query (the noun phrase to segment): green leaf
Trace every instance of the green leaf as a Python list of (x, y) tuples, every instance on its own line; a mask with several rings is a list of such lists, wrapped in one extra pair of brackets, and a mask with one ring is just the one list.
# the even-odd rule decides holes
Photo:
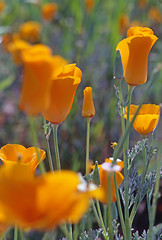
[(15, 78), (14, 76), (9, 76), (9, 77), (5, 79), (0, 82), (0, 91), (3, 91), (4, 90), (12, 84)]

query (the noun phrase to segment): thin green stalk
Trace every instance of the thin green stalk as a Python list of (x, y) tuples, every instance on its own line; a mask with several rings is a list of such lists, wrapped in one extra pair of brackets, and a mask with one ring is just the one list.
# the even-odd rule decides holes
[(18, 227), (16, 225), (14, 228), (14, 240), (18, 240)]
[[(146, 147), (144, 150), (144, 155), (145, 159), (144, 162), (146, 163), (146, 167), (145, 165), (144, 170), (142, 176), (142, 180), (140, 188), (137, 194), (137, 196), (133, 207), (131, 212), (129, 222), (130, 220), (130, 225), (132, 225), (133, 221), (137, 211), (140, 204), (139, 200), (140, 198), (140, 192), (143, 186), (144, 182), (148, 169), (150, 161), (149, 159), (147, 162)], [(150, 149), (151, 151), (151, 148)]]
[(115, 189), (117, 201), (118, 211), (120, 219), (122, 229), (124, 237), (125, 238), (126, 238), (125, 225), (123, 214), (121, 204), (120, 198), (117, 186), (116, 174), (114, 174), (114, 179)]
[(101, 222), (96, 209), (95, 205), (93, 200), (91, 200), (91, 206), (94, 214), (97, 222), (100, 228), (102, 228)]
[(79, 231), (78, 230), (78, 224), (76, 224), (75, 223), (74, 228), (73, 234), (74, 240), (78, 240)]
[(160, 182), (160, 159), (161, 155), (159, 153), (157, 161), (157, 174), (156, 178), (155, 187), (153, 195), (153, 200), (151, 212), (151, 216), (149, 224), (149, 233), (148, 240), (150, 240), (154, 239), (153, 232), (153, 227), (155, 219), (156, 210), (158, 197), (158, 194)]
[(66, 224), (62, 224), (61, 226), (60, 224), (60, 228), (61, 230), (67, 238), (68, 240), (72, 240), (71, 236), (68, 231)]
[(72, 225), (70, 222), (69, 227), (69, 231), (70, 239), (72, 240), (73, 238)]
[(111, 201), (112, 197), (111, 193), (112, 177), (112, 173), (108, 173), (107, 182), (108, 180), (108, 186), (107, 184), (108, 188), (108, 193), (107, 197), (108, 201), (108, 226), (109, 240), (113, 240), (113, 231), (112, 220), (112, 216)]
[[(104, 223), (102, 216), (102, 215), (99, 202), (100, 201), (96, 200), (97, 209), (100, 221), (104, 232), (105, 238), (107, 234)], [(106, 237), (106, 239), (107, 239), (107, 238)]]
[(25, 240), (23, 231), (21, 230), (19, 230), (19, 234), (20, 240)]
[[(50, 167), (50, 171), (54, 171), (53, 163), (52, 158), (52, 157), (50, 149), (49, 139), (50, 133), (49, 136), (47, 134), (45, 129), (44, 132), (45, 144), (47, 153), (49, 166)], [(46, 121), (44, 118), (44, 127), (46, 125)]]
[[(131, 239), (131, 229), (129, 221), (129, 197), (128, 192), (129, 187), (128, 180), (129, 182), (128, 175), (128, 162), (126, 157), (124, 157), (124, 181), (125, 199), (125, 205), (124, 209), (125, 215), (125, 225), (126, 235), (126, 239)], [(130, 113), (130, 106), (131, 104), (132, 92), (134, 88), (132, 86), (128, 85), (128, 97), (127, 112), (127, 116), (126, 127), (127, 129), (129, 125)], [(126, 147), (127, 152), (129, 148), (129, 133), (128, 133), (125, 144), (124, 144)]]
[(54, 171), (53, 163), (51, 154), (49, 141), (45, 136), (45, 141), (47, 153), (48, 159), (50, 170), (50, 171)]
[(104, 217), (104, 222), (106, 230), (108, 228), (107, 221), (108, 223), (107, 217), (107, 213), (108, 209), (107, 211), (107, 205), (103, 204), (104, 215), (103, 219)]
[(41, 162), (41, 159), (40, 154), (38, 150), (38, 145), (39, 147), (38, 140), (36, 132), (36, 128), (35, 125), (34, 118), (30, 117), (28, 118), (29, 120), (30, 129), (32, 137), (32, 138), (36, 151), (39, 163), (38, 167), (39, 167), (40, 172), (43, 174), (46, 172), (43, 162)]
[(86, 146), (86, 175), (90, 174), (89, 173), (89, 148), (90, 134), (90, 124), (91, 118), (87, 118), (86, 121), (87, 119), (87, 131)]
[(55, 152), (56, 162), (57, 170), (61, 170), (60, 158), (59, 154), (58, 143), (58, 139), (57, 135), (58, 127), (60, 125), (56, 124), (51, 125), (53, 126), (53, 130), (54, 140), (54, 144)]

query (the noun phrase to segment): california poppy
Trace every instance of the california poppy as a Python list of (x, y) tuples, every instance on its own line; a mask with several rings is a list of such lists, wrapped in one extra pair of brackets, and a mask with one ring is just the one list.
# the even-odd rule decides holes
[(152, 30), (146, 27), (131, 27), (127, 32), (127, 37), (118, 43), (116, 50), (120, 50), (123, 65), (124, 73), (124, 77), (127, 83), (130, 85), (134, 86), (142, 84), (146, 82), (147, 78), (147, 66), (148, 56), (151, 49), (154, 44), (157, 40), (157, 38), (154, 34)]
[(82, 117), (88, 118), (92, 118), (95, 114), (95, 110), (92, 96), (92, 88), (90, 87), (86, 87), (84, 90), (84, 98), (82, 110)]
[(82, 72), (77, 66), (76, 68), (76, 64), (68, 64), (70, 65), (65, 65), (61, 70), (60, 68), (59, 72), (57, 71), (56, 76), (54, 76), (53, 75), (51, 83), (49, 97), (50, 95), (50, 103), (47, 109), (43, 111), (42, 112), (43, 117), (47, 120), (54, 124), (59, 124), (63, 122), (67, 116), (70, 111), (74, 98), (76, 90), (81, 81), (82, 73)]
[(26, 148), (24, 146), (17, 144), (7, 144), (0, 149), (0, 158), (4, 164), (11, 165), (16, 163), (19, 162), (28, 168), (31, 173), (34, 174), (37, 167), (40, 161), (42, 161), (45, 159), (46, 155), (45, 151), (39, 148), (38, 149), (39, 156), (37, 156), (37, 152), (35, 148), (36, 147), (32, 147)]
[(6, 221), (10, 224), (14, 224), (22, 228), (28, 228), (44, 230), (52, 229), (60, 224), (67, 222), (75, 223), (79, 221), (83, 215), (87, 210), (89, 206), (89, 201), (92, 192), (97, 190), (89, 190), (87, 187), (83, 189), (80, 185), (81, 181), (79, 176), (77, 173), (70, 171), (56, 171), (53, 173), (48, 173), (38, 177), (33, 177), (30, 173), (26, 171), (25, 166), (20, 164), (12, 165), (7, 165), (0, 168), (0, 205), (2, 206), (2, 210), (6, 217)]
[(56, 3), (46, 3), (48, 4), (44, 4), (42, 7), (42, 18), (47, 21), (50, 21), (55, 17), (58, 10), (58, 7)]
[[(116, 174), (117, 186), (119, 186), (122, 182), (124, 179), (123, 174), (122, 176), (121, 170), (122, 170), (124, 166), (124, 162), (119, 159), (116, 160), (117, 164), (113, 165), (112, 164), (113, 159), (111, 158), (107, 158), (103, 164), (99, 165), (98, 166), (99, 170), (100, 182), (100, 187), (104, 194), (100, 195), (99, 200), (104, 203), (107, 203), (108, 199), (108, 175), (111, 174), (111, 200), (112, 202), (116, 201), (116, 197), (114, 179), (114, 173)], [(92, 166), (92, 169), (94, 169), (94, 166)]]
[[(133, 126), (136, 131), (142, 135), (146, 135), (154, 131), (158, 123), (160, 116), (160, 107), (159, 105), (151, 104), (143, 104), (140, 109), (133, 123)], [(130, 122), (133, 117), (138, 107), (137, 105), (131, 105), (130, 108)], [(127, 118), (127, 106), (125, 109), (125, 116), (123, 117)]]
[(32, 46), (27, 42), (23, 40), (18, 39), (18, 40), (13, 41), (10, 43), (9, 43), (7, 48), (8, 50), (11, 54), (13, 58), (14, 63), (18, 65), (21, 65), (22, 63), (22, 56), (21, 54), (23, 50), (30, 49), (28, 48)]
[(38, 42), (40, 38), (40, 35), (42, 27), (40, 23), (39, 22), (29, 21), (28, 22), (24, 22), (24, 23), (20, 25), (19, 31), (21, 38), (27, 41), (34, 42)]
[[(7, 144), (0, 149), (0, 158), (4, 164), (8, 165), (11, 164), (11, 165), (16, 163), (19, 162), (24, 165), (30, 170), (33, 175), (35, 171), (39, 163), (39, 162), (44, 160), (46, 156), (46, 154), (44, 150), (38, 148), (38, 151), (40, 156), (38, 156), (37, 157), (37, 152), (35, 148), (36, 147), (32, 147), (26, 148), (24, 146), (16, 144)], [(41, 158), (39, 159), (38, 157), (39, 157)]]
[(53, 69), (53, 67), (52, 52), (50, 48), (42, 44), (32, 46), (28, 51), (23, 51), (22, 55), (23, 65), (24, 65), (23, 76), (22, 90), (21, 91), (19, 105), (20, 109), (30, 116), (34, 116), (40, 114), (41, 111), (48, 107), (49, 101), (49, 91), (50, 81)]

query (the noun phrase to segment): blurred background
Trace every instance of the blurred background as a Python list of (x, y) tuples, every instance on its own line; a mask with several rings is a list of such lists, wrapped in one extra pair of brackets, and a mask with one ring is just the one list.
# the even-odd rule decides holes
[[(148, 70), (148, 81), (154, 68), (160, 63), (162, 63), (162, 0), (90, 0), (57, 0), (53, 1), (39, 0), (0, 0), (0, 147), (8, 143), (14, 143), (21, 144), (27, 147), (31, 146), (31, 137), (29, 131), (29, 126), (26, 115), (19, 110), (18, 104), (22, 80), (22, 66), (20, 62), (15, 61), (15, 56), (12, 50), (11, 43), (17, 39), (24, 39), (31, 44), (42, 43), (51, 47), (54, 55), (59, 55), (66, 59), (69, 63), (76, 63), (83, 73), (82, 81), (77, 90), (71, 111), (67, 118), (59, 128), (59, 141), (60, 155), (63, 168), (78, 171), (85, 172), (86, 121), (81, 116), (83, 97), (83, 91), (86, 86), (91, 86), (93, 90), (93, 95), (96, 112), (95, 116), (91, 122), (90, 159), (93, 161), (103, 162), (106, 157), (111, 157), (113, 152), (111, 146), (111, 142), (118, 142), (121, 135), (121, 127), (117, 101), (115, 94), (115, 86), (116, 82), (113, 78), (113, 70), (116, 46), (121, 39), (125, 38), (128, 28), (132, 26), (146, 26), (151, 28), (159, 39), (153, 47), (149, 55)], [(160, 104), (162, 101), (162, 71), (155, 76), (150, 95), (145, 99), (145, 103), (151, 103)], [(41, 115), (37, 119), (37, 131), (39, 138), (40, 147), (45, 148), (44, 142), (43, 125), (43, 121)], [(137, 105), (140, 98), (145, 90), (145, 84), (134, 89), (132, 102)], [(158, 146), (162, 143), (162, 123), (159, 122), (156, 138)], [(131, 147), (142, 137), (132, 129), (131, 134)], [(23, 24), (29, 21), (32, 29), (29, 36), (23, 34)], [(126, 105), (127, 90), (127, 86), (123, 80), (122, 86)], [(143, 163), (140, 155), (137, 160), (138, 169), (143, 168)], [(50, 141), (52, 149), (53, 143), (53, 139), (51, 135)], [(162, 213), (161, 203), (158, 211)], [(141, 229), (145, 227), (140, 224)], [(157, 221), (161, 221), (160, 217)]]

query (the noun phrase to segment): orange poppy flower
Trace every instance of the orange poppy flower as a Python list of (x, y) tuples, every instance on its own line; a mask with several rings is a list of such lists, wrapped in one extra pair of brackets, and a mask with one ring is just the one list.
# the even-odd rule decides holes
[[(154, 131), (158, 123), (160, 116), (160, 107), (159, 105), (151, 104), (143, 104), (140, 109), (134, 121), (133, 126), (136, 131), (142, 135), (146, 135)], [(138, 107), (137, 105), (131, 105), (130, 108), (130, 122), (133, 117)], [(127, 106), (125, 109), (125, 119), (127, 119)]]
[(56, 76), (52, 78), (52, 80), (50, 88), (50, 94), (49, 92), (50, 98), (50, 103), (48, 107), (45, 111), (41, 111), (44, 118), (54, 124), (59, 124), (63, 122), (67, 116), (70, 111), (74, 98), (76, 90), (81, 81), (82, 74), (81, 70), (77, 67), (76, 68), (76, 64), (71, 64), (64, 66)]
[(17, 39), (19, 40), (12, 41), (12, 42), (8, 44), (8, 50), (11, 54), (13, 58), (14, 63), (18, 65), (21, 65), (22, 63), (22, 58), (21, 54), (23, 50), (28, 49), (30, 49), (28, 48), (32, 46), (27, 42), (23, 40)]
[(53, 64), (53, 68), (52, 77), (53, 79), (56, 75), (57, 77), (57, 72), (59, 75), (60, 69), (62, 69), (62, 67), (68, 64), (68, 61), (62, 57), (58, 55), (54, 55), (52, 56)]
[(58, 7), (56, 3), (48, 3), (42, 6), (42, 18), (47, 21), (51, 21), (56, 15), (58, 10)]
[(11, 165), (16, 163), (19, 162), (29, 168), (33, 175), (39, 163), (39, 161), (43, 161), (45, 159), (46, 155), (45, 151), (38, 148), (39, 156), (40, 154), (40, 159), (38, 159), (37, 153), (35, 147), (33, 147), (25, 148), (24, 146), (16, 144), (7, 144), (0, 149), (0, 159), (1, 159), (3, 163), (8, 165), (11, 164)]
[(130, 85), (134, 86), (142, 84), (146, 82), (147, 78), (147, 62), (149, 53), (152, 47), (156, 41), (157, 39), (152, 30), (146, 27), (130, 27), (127, 33), (127, 37), (118, 43), (116, 50), (120, 50), (123, 65), (124, 73), (124, 77), (127, 83)]
[(125, 34), (126, 32), (127, 27), (128, 29), (129, 23), (129, 18), (126, 14), (122, 14), (119, 19), (119, 31), (121, 34)]
[(147, 5), (147, 0), (138, 0), (138, 3), (137, 4), (140, 9), (141, 7), (141, 9), (146, 7)]
[(0, 168), (0, 202), (3, 211), (9, 224), (16, 225), (22, 228), (27, 228), (45, 230), (51, 229), (63, 223), (68, 222), (74, 223), (78, 222), (87, 210), (89, 206), (89, 200), (93, 191), (80, 187), (80, 178), (77, 173), (70, 171), (56, 171), (53, 173), (48, 173), (38, 177), (34, 177), (28, 172), (26, 170), (24, 166), (20, 164), (11, 165), (7, 165)]
[(37, 115), (48, 106), (49, 102), (49, 91), (50, 81), (53, 69), (53, 63), (51, 49), (44, 45), (40, 44), (32, 46), (30, 49), (26, 50), (28, 51), (23, 51), (22, 56), (22, 58), (24, 65), (23, 79), (22, 88), (20, 96), (19, 106), (21, 110), (28, 114), (32, 116)]
[[(103, 192), (103, 194), (99, 196), (99, 200), (104, 203), (106, 204), (108, 200), (108, 174), (110, 174), (112, 175), (111, 184), (111, 200), (112, 202), (116, 201), (115, 185), (114, 182), (114, 173), (113, 175), (114, 171), (116, 175), (117, 185), (118, 186), (121, 184), (124, 179), (124, 177), (121, 173), (120, 171), (122, 170), (124, 166), (124, 162), (119, 159), (116, 160), (117, 164), (112, 166), (112, 164), (113, 158), (107, 158), (103, 164), (99, 165), (98, 166), (99, 170), (100, 182), (100, 187)], [(94, 166), (92, 166), (92, 169), (94, 169)]]
[(21, 25), (19, 29), (20, 37), (25, 40), (28, 41), (32, 42), (36, 42), (39, 41), (40, 37), (40, 35), (42, 27), (40, 23), (39, 22), (29, 21), (27, 22), (26, 22), (22, 24)]
[(93, 0), (85, 0), (85, 5), (87, 12), (91, 12), (93, 10), (95, 3), (95, 1)]
[(159, 9), (160, 8), (158, 8), (155, 6), (151, 8), (150, 9), (148, 13), (148, 15), (149, 19), (150, 19), (156, 23), (159, 23), (157, 24), (162, 23), (162, 14)]
[(95, 110), (92, 96), (92, 88), (90, 87), (86, 87), (84, 90), (84, 98), (82, 110), (82, 117), (88, 118), (92, 118), (95, 114)]
[(2, 12), (3, 11), (5, 7), (5, 3), (4, 2), (0, 2), (0, 12)]

